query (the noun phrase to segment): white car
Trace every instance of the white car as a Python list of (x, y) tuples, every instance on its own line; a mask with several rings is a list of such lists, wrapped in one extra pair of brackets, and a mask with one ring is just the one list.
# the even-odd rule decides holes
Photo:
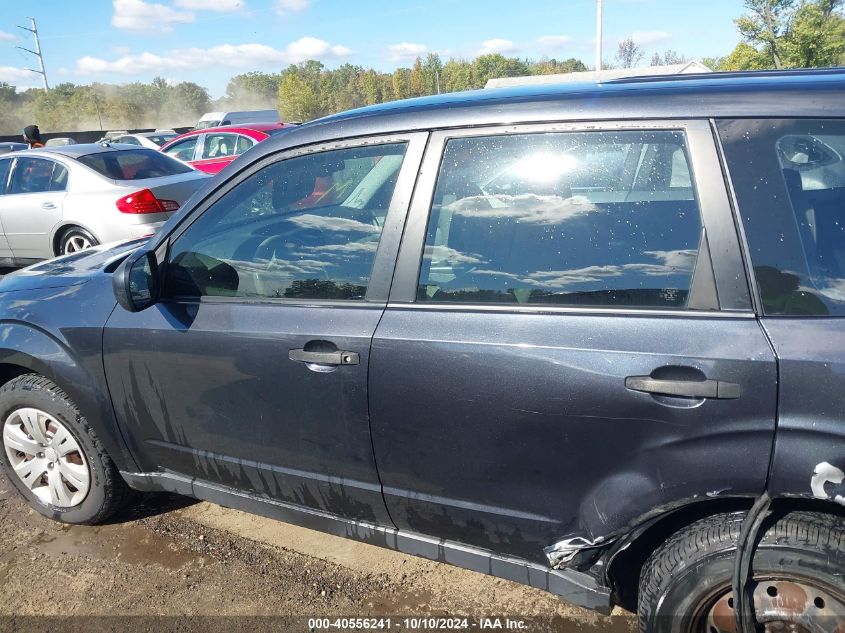
[(152, 235), (210, 176), (155, 150), (124, 145), (96, 144), (79, 144), (17, 152), (0, 156), (0, 264), (17, 266), (81, 250), (97, 244)]
[(131, 134), (123, 134), (110, 139), (109, 142), (120, 144), (127, 144), (145, 147), (152, 149), (158, 150), (161, 146), (179, 136), (174, 130), (155, 130), (157, 131)]

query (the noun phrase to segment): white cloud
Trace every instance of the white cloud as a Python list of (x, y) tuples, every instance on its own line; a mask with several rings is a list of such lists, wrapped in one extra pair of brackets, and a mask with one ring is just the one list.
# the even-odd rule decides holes
[(311, 0), (275, 0), (275, 6), (276, 10), (279, 14), (283, 14), (302, 11), (309, 7)]
[(17, 37), (13, 34), (1, 31), (0, 32), (0, 41), (14, 41)]
[(496, 38), (487, 40), (482, 43), (482, 47), (479, 51), (479, 55), (493, 54), (497, 53), (502, 54), (518, 51), (518, 47), (511, 40)]
[(429, 50), (426, 45), (407, 42), (392, 45), (388, 47), (388, 60), (393, 62), (413, 60), (420, 56), (425, 55)]
[(175, 0), (175, 5), (181, 8), (189, 10), (202, 10), (220, 12), (232, 12), (244, 10), (247, 4), (242, 0)]
[(641, 46), (649, 46), (667, 41), (671, 39), (671, 35), (664, 31), (640, 31), (632, 33), (628, 36)]
[(558, 50), (565, 47), (571, 46), (574, 41), (572, 37), (564, 35), (550, 35), (546, 36), (543, 36), (537, 39), (537, 43), (540, 48), (547, 51)]
[(21, 83), (24, 79), (23, 83), (30, 83), (24, 80), (32, 80), (35, 74), (25, 69), (9, 66), (0, 66), (0, 81), (12, 83), (16, 84)]
[(346, 57), (352, 53), (351, 49), (341, 45), (330, 45), (328, 42), (312, 37), (305, 36), (289, 44), (286, 50), (286, 54), (290, 62), (297, 63), (309, 59), (322, 59)]
[(310, 37), (304, 37), (289, 44), (284, 51), (261, 44), (246, 44), (238, 45), (224, 44), (205, 49), (197, 48), (179, 49), (160, 54), (145, 52), (133, 55), (125, 55), (112, 61), (89, 56), (78, 59), (76, 63), (76, 73), (83, 74), (113, 73), (128, 74), (161, 73), (176, 70), (183, 70), (222, 66), (238, 68), (254, 68), (296, 63), (313, 58), (326, 60), (344, 57), (351, 53), (350, 49), (341, 45), (332, 45), (325, 41)]
[(189, 12), (180, 12), (162, 4), (144, 2), (143, 0), (113, 0), (114, 11), (111, 22), (114, 27), (124, 29), (151, 32), (164, 32), (171, 31), (173, 24), (194, 22), (194, 15)]

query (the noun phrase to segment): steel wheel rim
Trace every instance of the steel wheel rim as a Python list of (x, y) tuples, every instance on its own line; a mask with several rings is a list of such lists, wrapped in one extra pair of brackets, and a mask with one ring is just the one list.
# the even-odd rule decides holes
[(83, 502), (90, 488), (91, 476), (89, 465), (82, 448), (64, 424), (48, 413), (32, 407), (22, 407), (12, 412), (5, 421), (2, 435), (5, 452), (14, 473), (18, 479), (43, 504), (61, 508), (72, 508)]
[[(837, 633), (845, 630), (845, 601), (840, 592), (828, 588), (817, 582), (796, 577), (788, 578), (774, 577), (756, 581), (753, 586), (753, 598), (756, 620), (766, 633), (784, 632), (795, 633)], [(729, 588), (718, 594), (704, 610), (701, 618), (695, 618), (700, 624), (693, 629), (705, 633), (736, 633), (732, 594)]]
[(72, 235), (65, 241), (65, 253), (71, 253), (81, 251), (90, 248), (92, 245), (91, 241), (82, 235)]

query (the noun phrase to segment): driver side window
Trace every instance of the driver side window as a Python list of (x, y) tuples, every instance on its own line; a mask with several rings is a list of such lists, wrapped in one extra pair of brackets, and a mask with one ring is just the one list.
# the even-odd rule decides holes
[(175, 298), (222, 297), (364, 300), (380, 235), (406, 149), (405, 142), (319, 152), (283, 160), (264, 167), (238, 184), (204, 212), (172, 245), (166, 274), (164, 295)]

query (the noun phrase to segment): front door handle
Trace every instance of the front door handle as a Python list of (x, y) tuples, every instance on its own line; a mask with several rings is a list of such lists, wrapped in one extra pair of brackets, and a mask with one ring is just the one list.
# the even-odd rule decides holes
[(328, 352), (316, 351), (307, 351), (303, 349), (291, 349), (289, 352), (289, 359), (293, 361), (302, 362), (312, 364), (335, 366), (346, 365), (355, 365), (359, 364), (359, 354), (354, 352), (342, 351), (332, 351)]
[(649, 376), (630, 376), (625, 379), (625, 387), (631, 390), (658, 395), (698, 398), (721, 399), (735, 399), (741, 396), (741, 386), (736, 383), (714, 380), (674, 380), (656, 379)]
[(44, 202), (40, 205), (42, 209), (55, 209), (56, 207), (54, 203), (50, 202)]

